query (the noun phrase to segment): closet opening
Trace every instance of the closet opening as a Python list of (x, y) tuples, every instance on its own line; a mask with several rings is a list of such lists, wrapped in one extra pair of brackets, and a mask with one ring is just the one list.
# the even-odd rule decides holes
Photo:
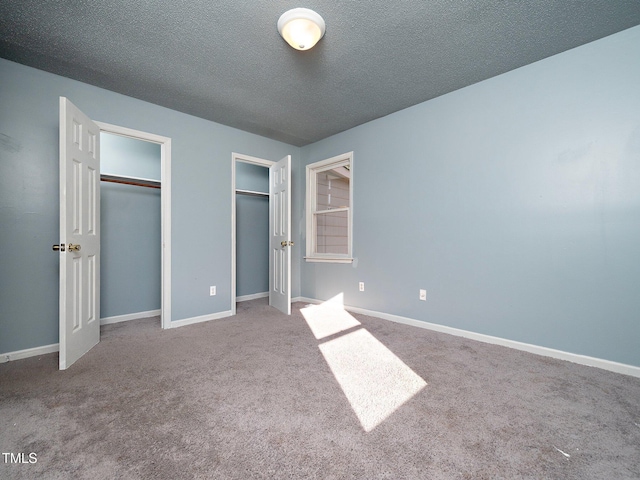
[(236, 314), (237, 303), (264, 298), (267, 304), (269, 295), (269, 204), (270, 200), (269, 189), (269, 167), (275, 162), (234, 154), (233, 161), (232, 188), (233, 192), (232, 207), (233, 252), (232, 285), (232, 314)]
[(101, 179), (100, 200), (101, 247), (100, 298), (101, 325), (115, 323), (142, 318), (159, 317), (158, 325), (167, 328), (169, 320), (163, 308), (165, 252), (163, 246), (163, 220), (167, 213), (163, 209), (168, 193), (164, 191), (163, 176), (170, 140), (158, 137), (162, 142), (140, 138), (136, 134), (154, 138), (149, 134), (125, 130), (125, 134), (109, 131), (121, 127), (101, 126), (100, 140), (101, 148), (100, 174)]

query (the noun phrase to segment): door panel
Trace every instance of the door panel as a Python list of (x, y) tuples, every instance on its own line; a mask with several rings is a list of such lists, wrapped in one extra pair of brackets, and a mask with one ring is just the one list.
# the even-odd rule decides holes
[(59, 316), (60, 354), (59, 369), (66, 369), (99, 342), (100, 328), (100, 284), (100, 238), (99, 127), (85, 115), (66, 98), (60, 97), (60, 261)]
[(290, 202), (291, 190), (290, 180), (291, 164), (291, 157), (287, 156), (270, 167), (270, 258), (270, 269), (272, 273), (270, 277), (270, 304), (287, 315), (291, 315), (291, 250), (292, 246), (290, 229), (291, 219), (291, 206)]

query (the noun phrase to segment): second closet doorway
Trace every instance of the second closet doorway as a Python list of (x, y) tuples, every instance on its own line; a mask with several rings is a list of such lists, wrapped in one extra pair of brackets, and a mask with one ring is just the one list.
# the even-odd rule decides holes
[(269, 167), (274, 163), (270, 161), (237, 155), (234, 158), (234, 193), (235, 231), (235, 277), (234, 286), (235, 294), (232, 299), (234, 314), (236, 302), (268, 297), (269, 291)]

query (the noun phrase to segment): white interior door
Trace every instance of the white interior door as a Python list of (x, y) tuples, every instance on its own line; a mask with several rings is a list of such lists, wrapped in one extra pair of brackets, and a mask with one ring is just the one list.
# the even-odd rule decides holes
[(66, 369), (99, 342), (100, 334), (100, 187), (99, 145), (100, 128), (65, 97), (60, 97), (60, 244), (53, 247), (60, 251), (59, 322), (59, 340), (60, 346), (59, 369)]
[(291, 315), (291, 247), (292, 247), (290, 226), (291, 222), (291, 204), (290, 200), (291, 192), (290, 176), (291, 172), (291, 156), (289, 155), (271, 166), (269, 175), (270, 183), (270, 291), (269, 298), (270, 304), (287, 315)]

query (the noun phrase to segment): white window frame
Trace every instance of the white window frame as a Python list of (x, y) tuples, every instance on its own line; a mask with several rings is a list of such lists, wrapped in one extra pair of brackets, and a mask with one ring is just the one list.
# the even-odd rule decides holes
[[(353, 211), (353, 152), (348, 152), (331, 158), (310, 164), (306, 166), (306, 256), (304, 257), (307, 262), (348, 263), (353, 263), (353, 237), (352, 233)], [(349, 187), (349, 207), (345, 207), (333, 209), (329, 211), (348, 211), (348, 254), (324, 253), (316, 253), (316, 244), (317, 238), (314, 217), (315, 213), (328, 213), (327, 209), (321, 212), (316, 211), (317, 193), (317, 174), (334, 168), (349, 165), (350, 176)]]

